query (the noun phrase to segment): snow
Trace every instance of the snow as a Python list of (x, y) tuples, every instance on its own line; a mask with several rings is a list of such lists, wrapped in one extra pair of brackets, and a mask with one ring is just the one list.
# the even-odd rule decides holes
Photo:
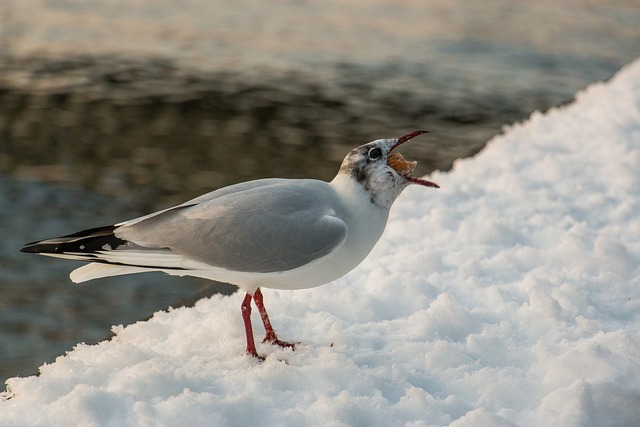
[[(244, 334), (240, 312), (241, 294), (199, 300), (195, 307), (158, 312), (148, 321), (114, 328), (115, 338), (92, 346), (81, 345), (40, 370), (40, 376), (9, 379), (0, 409), (2, 426), (75, 425), (196, 425), (461, 426), (635, 426), (640, 416), (640, 66), (638, 59), (607, 83), (598, 83), (577, 95), (575, 103), (544, 113), (534, 113), (528, 121), (509, 128), (476, 157), (457, 162), (453, 171), (430, 176), (442, 189), (409, 188), (397, 201), (384, 236), (366, 261), (346, 277), (320, 288), (298, 291), (263, 291), (272, 322), (282, 338), (302, 341), (295, 351), (259, 344), (257, 349), (268, 357), (261, 363), (243, 354)], [(253, 318), (257, 336), (263, 332), (257, 317)]]

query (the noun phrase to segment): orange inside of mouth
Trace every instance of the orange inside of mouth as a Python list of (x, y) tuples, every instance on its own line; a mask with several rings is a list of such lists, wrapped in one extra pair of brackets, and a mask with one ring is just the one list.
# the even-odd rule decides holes
[(413, 171), (417, 165), (417, 161), (406, 161), (403, 156), (399, 153), (394, 153), (389, 155), (386, 163), (402, 176), (409, 176)]

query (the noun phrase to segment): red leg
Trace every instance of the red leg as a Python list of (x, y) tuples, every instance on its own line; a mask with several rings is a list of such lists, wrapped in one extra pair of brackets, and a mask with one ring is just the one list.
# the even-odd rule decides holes
[(251, 303), (252, 295), (247, 292), (243, 300), (241, 307), (242, 315), (244, 323), (245, 328), (247, 345), (246, 352), (252, 356), (261, 359), (265, 359), (257, 354), (254, 338), (252, 326), (251, 321)]
[(291, 343), (280, 340), (277, 336), (272, 326), (265, 308), (263, 301), (263, 296), (260, 289), (258, 288), (253, 295), (253, 298), (257, 307), (264, 325), (266, 335), (263, 342), (267, 342), (286, 348), (294, 348), (296, 343)]

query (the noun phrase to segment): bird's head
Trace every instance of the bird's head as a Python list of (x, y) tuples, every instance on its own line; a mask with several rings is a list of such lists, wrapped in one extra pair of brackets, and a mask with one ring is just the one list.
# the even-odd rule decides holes
[(391, 153), (394, 149), (417, 136), (424, 134), (429, 132), (422, 130), (418, 130), (397, 138), (376, 140), (355, 148), (346, 156), (341, 165), (339, 174), (347, 175), (360, 184), (369, 192), (372, 202), (389, 209), (402, 190), (411, 184), (440, 188), (436, 183), (410, 175), (418, 164), (414, 161), (408, 161), (399, 153)]

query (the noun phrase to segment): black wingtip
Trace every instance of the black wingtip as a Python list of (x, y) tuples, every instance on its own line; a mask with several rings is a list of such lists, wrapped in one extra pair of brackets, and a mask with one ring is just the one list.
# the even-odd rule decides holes
[(23, 253), (48, 254), (60, 254), (68, 252), (81, 252), (88, 253), (102, 249), (106, 245), (116, 247), (127, 242), (116, 237), (113, 233), (115, 226), (111, 225), (110, 226), (94, 228), (57, 238), (49, 239), (28, 243), (19, 250)]
[(36, 254), (47, 253), (61, 253), (61, 251), (58, 244), (45, 243), (47, 241), (38, 241), (27, 244), (20, 249), (20, 252), (25, 253), (32, 253)]
[(36, 246), (31, 243), (24, 246), (20, 249), (20, 252), (25, 253), (37, 253)]
[(40, 240), (35, 242), (29, 243), (23, 246), (20, 250), (20, 252), (25, 253), (33, 253), (40, 254), (38, 253), (56, 252), (55, 245), (42, 243)]

